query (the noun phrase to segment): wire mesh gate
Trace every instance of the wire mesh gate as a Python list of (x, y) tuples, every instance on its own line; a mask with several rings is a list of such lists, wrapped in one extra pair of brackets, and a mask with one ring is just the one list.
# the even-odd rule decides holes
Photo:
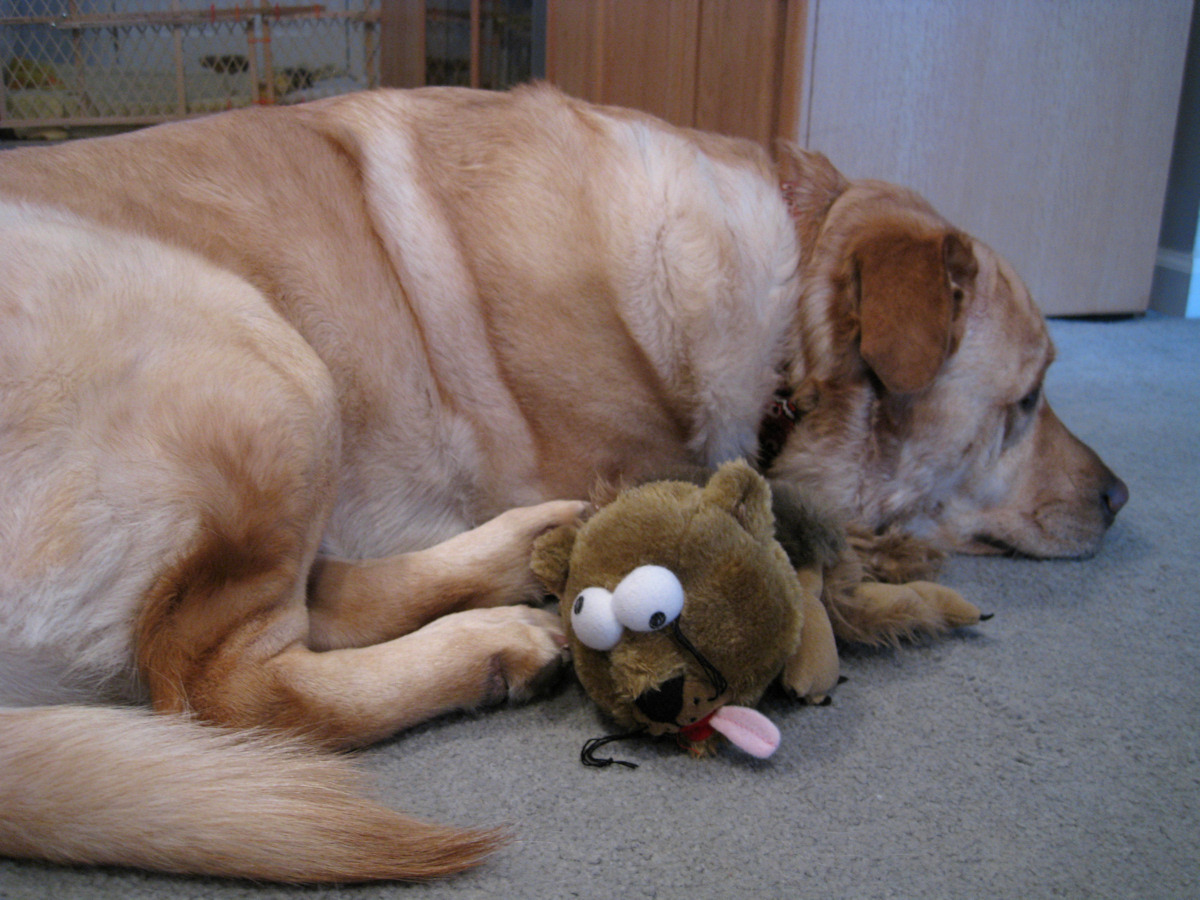
[(204, 3), (173, 0), (19, 0), (5, 4), (0, 20), (0, 128), (23, 129), (104, 125), (140, 125), (255, 104), (293, 103), (377, 86), (379, 66), (378, 33), (380, 0), (332, 0), (323, 4), (253, 3)]
[(492, 89), (502, 89), (527, 80), (534, 75), (533, 31), (536, 16), (534, 0), (426, 0), (424, 29), (425, 61), (425, 83), (431, 85), (453, 85)]

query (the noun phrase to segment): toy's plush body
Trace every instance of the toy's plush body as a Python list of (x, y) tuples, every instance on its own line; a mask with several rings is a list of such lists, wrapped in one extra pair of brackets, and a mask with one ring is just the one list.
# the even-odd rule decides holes
[[(533, 571), (558, 598), (579, 679), (590, 696), (622, 727), (654, 734), (677, 733), (702, 753), (714, 728), (754, 755), (766, 755), (773, 749), (771, 727), (750, 711), (777, 676), (795, 696), (816, 700), (827, 694), (839, 677), (834, 629), (820, 598), (830, 590), (826, 575), (844, 569), (853, 558), (837, 525), (797, 496), (773, 497), (768, 483), (744, 462), (726, 464), (708, 479), (657, 481), (620, 491), (582, 524), (559, 527), (538, 539), (532, 561)], [(963, 607), (941, 618), (942, 626), (978, 621), (978, 611), (949, 590), (929, 585), (934, 590), (913, 594), (926, 606), (954, 600)], [(837, 592), (855, 596), (858, 585), (836, 587)], [(787, 549), (777, 540), (777, 517)], [(916, 614), (899, 617), (911, 628)], [(895, 606), (898, 594), (887, 594), (887, 603)], [(877, 585), (895, 591), (913, 588)]]

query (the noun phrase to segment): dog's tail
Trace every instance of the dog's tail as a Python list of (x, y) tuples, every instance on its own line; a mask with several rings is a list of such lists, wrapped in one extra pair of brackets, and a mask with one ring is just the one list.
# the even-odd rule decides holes
[(457, 830), (417, 821), (367, 800), (357, 792), (357, 777), (346, 761), (297, 742), (266, 735), (234, 732), (134, 710), (82, 707), (0, 710), (0, 854), (60, 862), (126, 865), (165, 871), (291, 882), (360, 881), (382, 879), (420, 880), (453, 873), (477, 864), (506, 840), (503, 830)]

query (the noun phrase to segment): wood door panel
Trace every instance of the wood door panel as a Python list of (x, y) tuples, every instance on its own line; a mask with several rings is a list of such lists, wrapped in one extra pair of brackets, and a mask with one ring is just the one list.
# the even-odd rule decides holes
[(702, 10), (696, 83), (694, 125), (701, 129), (750, 137), (765, 144), (775, 133), (786, 7), (781, 3), (766, 3), (755, 13), (747, 13), (747, 4), (738, 0), (705, 0)]
[(639, 108), (677, 124), (746, 137), (765, 143), (777, 136), (795, 137), (804, 40), (806, 0), (666, 0), (649, 4), (643, 0), (549, 0), (547, 23), (547, 78), (568, 92), (591, 101)]

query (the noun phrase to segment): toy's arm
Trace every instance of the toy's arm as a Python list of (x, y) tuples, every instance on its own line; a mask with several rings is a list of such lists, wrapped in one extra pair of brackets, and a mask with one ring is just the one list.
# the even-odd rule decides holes
[(812, 704), (823, 702), (838, 682), (839, 668), (837, 647), (831, 623), (825, 608), (819, 598), (823, 589), (823, 577), (819, 565), (797, 571), (803, 589), (803, 624), (797, 648), (788, 660), (780, 679), (786, 690), (796, 697)]

